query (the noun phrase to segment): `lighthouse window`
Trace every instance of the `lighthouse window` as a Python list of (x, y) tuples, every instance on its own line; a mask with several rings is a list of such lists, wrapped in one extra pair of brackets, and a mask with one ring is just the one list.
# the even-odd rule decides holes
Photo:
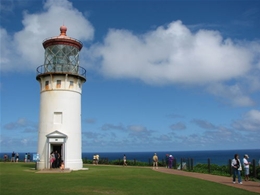
[(69, 88), (73, 88), (74, 84), (73, 80), (72, 82), (71, 80), (70, 83)]
[(49, 88), (49, 81), (45, 81), (45, 90), (48, 90)]
[(57, 80), (56, 87), (57, 88), (61, 88), (61, 80)]
[(62, 124), (62, 112), (54, 112), (54, 123), (57, 124)]

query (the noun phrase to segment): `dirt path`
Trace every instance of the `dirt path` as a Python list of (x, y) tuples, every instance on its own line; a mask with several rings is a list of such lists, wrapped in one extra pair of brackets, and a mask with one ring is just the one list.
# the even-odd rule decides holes
[(153, 169), (156, 171), (171, 174), (179, 175), (197, 178), (222, 184), (238, 188), (253, 192), (259, 193), (260, 195), (260, 184), (259, 182), (247, 181), (243, 181), (243, 184), (237, 184), (239, 183), (233, 184), (232, 179), (231, 177), (219, 176), (215, 175), (198, 173), (182, 171), (183, 170), (170, 169), (164, 168), (160, 168), (158, 169)]

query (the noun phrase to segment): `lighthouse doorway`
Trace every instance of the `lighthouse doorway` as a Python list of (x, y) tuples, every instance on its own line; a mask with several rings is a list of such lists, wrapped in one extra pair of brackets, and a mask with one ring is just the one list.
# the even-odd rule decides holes
[(55, 160), (52, 165), (52, 168), (58, 168), (60, 167), (61, 161), (65, 160), (63, 158), (64, 151), (63, 150), (63, 144), (50, 144), (51, 151), (54, 153), (55, 159)]

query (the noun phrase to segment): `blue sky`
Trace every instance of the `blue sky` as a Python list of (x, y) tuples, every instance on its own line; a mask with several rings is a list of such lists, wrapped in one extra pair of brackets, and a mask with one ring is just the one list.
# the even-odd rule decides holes
[(62, 24), (68, 27), (67, 35), (82, 41), (84, 46), (80, 54), (80, 65), (87, 70), (87, 82), (83, 85), (82, 104), (82, 152), (89, 152), (164, 151), (246, 149), (260, 149), (260, 129), (260, 1), (200, 1), (196, 0), (186, 1), (77, 1), (57, 0), (35, 1), (1, 0), (1, 59), (1, 80), (0, 84), (1, 100), (1, 145), (0, 152), (37, 152), (40, 91), (39, 84), (36, 80), (36, 68), (44, 63), (43, 39), (59, 35), (59, 29)]

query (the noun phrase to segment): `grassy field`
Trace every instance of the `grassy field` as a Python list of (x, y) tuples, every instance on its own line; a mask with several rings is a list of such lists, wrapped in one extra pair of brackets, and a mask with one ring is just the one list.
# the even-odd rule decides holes
[(154, 171), (150, 168), (113, 166), (104, 166), (100, 165), (96, 166), (90, 165), (83, 165), (90, 169), (86, 171), (74, 171), (70, 173), (38, 173), (34, 170), (35, 164), (33, 163), (0, 163), (0, 195), (14, 194), (25, 195), (32, 194), (53, 194), (57, 195), (62, 194), (72, 194), (76, 195), (81, 194), (88, 194), (93, 195), (102, 194), (125, 195), (129, 195), (133, 194), (138, 195), (166, 195), (171, 194), (200, 195), (209, 194), (214, 195), (225, 194), (248, 195), (257, 194), (231, 187), (202, 180), (181, 176), (166, 174)]

